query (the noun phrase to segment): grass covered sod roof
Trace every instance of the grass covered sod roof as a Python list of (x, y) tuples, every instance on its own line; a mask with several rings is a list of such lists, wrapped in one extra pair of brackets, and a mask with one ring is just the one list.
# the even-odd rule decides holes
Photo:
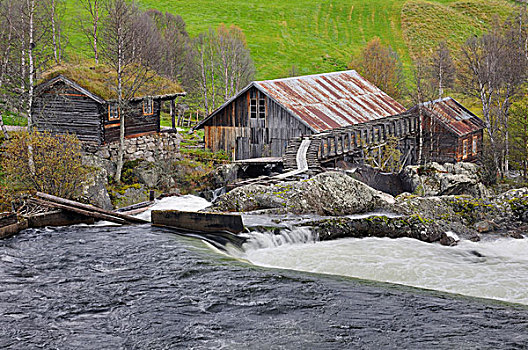
[[(38, 83), (43, 83), (48, 81), (61, 75), (75, 82), (83, 88), (100, 97), (106, 100), (112, 100), (118, 98), (115, 88), (117, 79), (116, 74), (110, 67), (101, 64), (96, 65), (91, 62), (82, 62), (78, 64), (72, 64), (68, 63), (55, 66), (43, 73)], [(179, 93), (184, 92), (179, 84), (173, 80), (162, 77), (153, 73), (149, 73), (150, 75), (148, 81), (130, 97), (138, 97)]]

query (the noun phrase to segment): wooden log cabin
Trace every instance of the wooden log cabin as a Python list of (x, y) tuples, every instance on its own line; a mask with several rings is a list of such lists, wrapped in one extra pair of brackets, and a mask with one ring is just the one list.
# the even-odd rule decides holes
[(162, 103), (166, 101), (171, 101), (171, 111), (175, 111), (174, 102), (177, 97), (186, 95), (179, 88), (178, 92), (152, 96), (136, 97), (127, 100), (121, 111), (117, 102), (109, 93), (106, 99), (91, 91), (63, 75), (60, 74), (39, 84), (35, 90), (35, 97), (32, 110), (34, 124), (38, 131), (50, 131), (56, 133), (74, 133), (82, 142), (98, 145), (119, 141), (120, 118), (125, 117), (125, 138), (131, 138), (160, 132), (160, 115)]
[(204, 128), (205, 146), (215, 152), (222, 150), (231, 154), (235, 160), (266, 157), (282, 157), (289, 140), (304, 135), (309, 135), (402, 113), (406, 109), (399, 103), (362, 77), (355, 70), (347, 71), (297, 77), (283, 79), (253, 82), (198, 124), (195, 129)]
[[(483, 133), (485, 126), (482, 120), (451, 97), (440, 99), (420, 104), (422, 117), (422, 125), (424, 132), (423, 156), (425, 160), (433, 161), (441, 163), (450, 162), (476, 162), (481, 159), (483, 147)], [(419, 114), (419, 106), (415, 106), (408, 111), (411, 113)]]

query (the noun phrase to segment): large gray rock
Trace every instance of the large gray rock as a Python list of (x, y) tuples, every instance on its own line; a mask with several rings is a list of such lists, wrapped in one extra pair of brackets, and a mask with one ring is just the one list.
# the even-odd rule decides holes
[(87, 179), (83, 183), (82, 194), (82, 198), (84, 201), (101, 208), (109, 210), (114, 209), (108, 192), (106, 188), (108, 177), (107, 171), (101, 168), (97, 168), (89, 173)]
[(292, 182), (286, 182), (271, 186), (255, 185), (249, 185), (237, 188), (226, 194), (221, 196), (209, 210), (222, 211), (233, 211), (244, 212), (265, 209), (276, 209), (276, 212), (303, 214), (308, 213), (323, 215), (344, 215), (367, 212), (379, 208), (388, 208), (394, 203), (394, 198), (389, 195), (379, 192), (343, 173), (337, 172), (325, 172), (307, 180)]
[(83, 153), (82, 158), (82, 163), (89, 168), (90, 171), (86, 179), (82, 185), (82, 193), (81, 198), (85, 201), (91, 204), (104, 209), (114, 209), (108, 192), (106, 187), (108, 183), (108, 176), (115, 176), (116, 168), (115, 166), (111, 161), (90, 153)]
[(239, 168), (239, 164), (232, 163), (230, 164), (225, 164), (216, 168), (211, 174), (213, 181), (213, 185), (216, 188), (224, 187), (229, 184), (234, 183), (237, 179), (238, 172)]
[(101, 169), (105, 171), (108, 176), (114, 177), (116, 172), (116, 165), (111, 160), (103, 158), (95, 154), (83, 153), (82, 156), (82, 164), (88, 167), (97, 169)]
[(482, 184), (479, 173), (479, 167), (472, 163), (457, 163), (453, 164), (449, 163), (442, 165), (434, 162), (425, 166), (409, 166), (405, 167), (401, 174), (402, 180), (408, 184), (414, 194), (422, 196), (461, 195), (469, 195), (480, 198), (488, 197), (490, 194), (486, 187)]

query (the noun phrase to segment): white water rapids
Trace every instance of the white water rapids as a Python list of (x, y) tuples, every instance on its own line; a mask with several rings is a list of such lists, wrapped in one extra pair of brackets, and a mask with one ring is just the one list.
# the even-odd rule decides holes
[[(461, 241), (456, 247), (445, 247), (438, 244), (431, 244), (412, 239), (365, 238), (361, 239), (344, 239), (322, 242), (316, 241), (308, 228), (300, 228), (292, 230), (281, 229), (279, 235), (267, 234), (253, 232), (248, 235), (249, 241), (244, 244), (242, 251), (233, 248), (228, 251), (235, 257), (244, 259), (255, 265), (266, 267), (289, 269), (316, 273), (338, 275), (378, 281), (394, 283), (470, 296), (488, 298), (528, 305), (528, 239), (502, 239), (484, 242)], [(198, 210), (207, 206), (205, 200), (191, 196), (185, 196), (165, 199), (153, 209), (163, 209)]]

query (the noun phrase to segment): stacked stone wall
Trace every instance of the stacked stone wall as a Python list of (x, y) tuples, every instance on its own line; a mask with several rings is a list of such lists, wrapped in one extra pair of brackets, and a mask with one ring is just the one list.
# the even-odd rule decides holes
[[(179, 150), (180, 142), (183, 138), (177, 133), (161, 133), (157, 134), (147, 135), (135, 138), (125, 139), (125, 146), (124, 161), (144, 160), (150, 162), (154, 162), (161, 159), (174, 158), (180, 156)], [(98, 147), (91, 152), (97, 156), (104, 159), (110, 160), (115, 163), (117, 162), (119, 145), (118, 141)]]

